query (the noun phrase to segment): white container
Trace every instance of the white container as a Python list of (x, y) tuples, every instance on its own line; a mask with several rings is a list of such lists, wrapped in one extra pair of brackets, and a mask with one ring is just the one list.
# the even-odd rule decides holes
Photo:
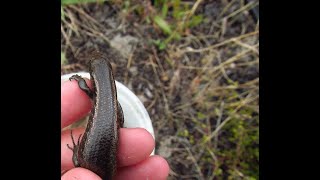
[[(155, 137), (153, 128), (151, 120), (147, 111), (142, 103), (134, 93), (121, 83), (117, 81), (115, 81), (116, 84), (118, 100), (123, 110), (124, 116), (124, 126), (127, 128), (134, 128), (138, 127), (146, 129), (153, 137), (155, 140)], [(74, 73), (66, 74), (61, 76), (61, 85), (64, 81), (68, 81), (71, 76), (75, 74), (77, 74), (85, 78), (91, 79), (90, 78), (90, 74), (86, 72), (77, 72), (79, 73)], [(154, 155), (154, 149), (152, 153), (151, 155)]]

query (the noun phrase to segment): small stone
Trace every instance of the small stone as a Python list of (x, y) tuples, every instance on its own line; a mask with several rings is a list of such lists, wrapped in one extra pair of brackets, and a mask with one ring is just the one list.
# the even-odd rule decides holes
[(145, 87), (144, 92), (147, 97), (147, 98), (152, 99), (153, 98), (153, 94), (151, 92), (147, 87), (146, 89)]
[(130, 66), (129, 72), (134, 76), (138, 75), (138, 68), (135, 66), (131, 67)]
[(125, 36), (120, 36), (120, 34), (118, 34), (111, 40), (110, 45), (114, 48), (120, 52), (120, 54), (126, 58), (128, 58), (130, 54), (131, 54), (133, 49), (133, 45), (131, 44), (134, 44), (138, 42), (138, 39), (134, 37), (129, 35)]

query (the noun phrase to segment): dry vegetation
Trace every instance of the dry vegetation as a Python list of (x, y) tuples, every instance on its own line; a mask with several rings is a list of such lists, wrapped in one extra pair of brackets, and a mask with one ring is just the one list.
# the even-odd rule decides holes
[(170, 1), (158, 0), (153, 6), (149, 1), (135, 0), (115, 0), (106, 2), (64, 5), (60, 8), (62, 13), (61, 20), (61, 74), (83, 70), (87, 70), (87, 57), (92, 50), (99, 50), (111, 57), (115, 68), (115, 76), (117, 80), (123, 83), (139, 97), (147, 109), (154, 125), (156, 140), (156, 154), (160, 154), (168, 160), (171, 169), (169, 179), (259, 179), (259, 24), (253, 20), (248, 11), (257, 5), (257, 0), (248, 4), (241, 0), (202, 0), (192, 1), (174, 0)]

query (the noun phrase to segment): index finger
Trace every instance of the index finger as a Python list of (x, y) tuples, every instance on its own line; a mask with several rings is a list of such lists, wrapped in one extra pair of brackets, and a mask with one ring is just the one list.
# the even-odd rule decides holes
[[(64, 82), (61, 86), (61, 128), (63, 128), (73, 123), (73, 122), (82, 118), (90, 112), (92, 106), (89, 98), (79, 87), (77, 81), (72, 80), (74, 81), (68, 81)], [(90, 88), (91, 86), (92, 85), (90, 81), (86, 79), (87, 84), (88, 84)]]

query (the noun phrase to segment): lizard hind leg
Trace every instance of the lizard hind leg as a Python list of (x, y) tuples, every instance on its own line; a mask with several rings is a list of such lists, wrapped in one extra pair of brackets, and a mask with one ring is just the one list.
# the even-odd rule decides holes
[(72, 159), (75, 167), (79, 167), (80, 165), (78, 161), (77, 155), (79, 147), (80, 141), (82, 134), (80, 134), (80, 136), (78, 138), (77, 144), (75, 143), (72, 131), (71, 129), (71, 137), (73, 145), (73, 147), (70, 147), (68, 143), (67, 146), (71, 151), (72, 149), (73, 153)]

